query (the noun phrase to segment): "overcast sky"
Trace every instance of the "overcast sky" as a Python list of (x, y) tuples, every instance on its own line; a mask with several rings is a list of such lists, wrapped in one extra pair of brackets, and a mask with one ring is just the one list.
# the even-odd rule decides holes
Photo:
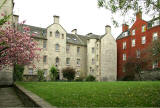
[[(60, 16), (60, 23), (69, 34), (73, 29), (77, 29), (78, 34), (85, 35), (91, 32), (95, 34), (102, 35), (105, 33), (105, 26), (109, 24), (112, 28), (112, 35), (113, 35), (115, 39), (122, 31), (121, 26), (117, 28), (114, 27), (111, 20), (111, 13), (107, 10), (103, 8), (98, 8), (97, 4), (97, 0), (14, 0), (15, 4), (14, 10), (14, 14), (20, 15), (19, 16), (19, 20), (20, 22), (24, 20), (26, 20), (26, 24), (33, 25), (31, 26), (36, 26), (45, 28), (51, 24), (53, 23), (53, 16), (56, 15)], [(122, 22), (123, 17), (119, 16), (115, 17), (122, 23)]]

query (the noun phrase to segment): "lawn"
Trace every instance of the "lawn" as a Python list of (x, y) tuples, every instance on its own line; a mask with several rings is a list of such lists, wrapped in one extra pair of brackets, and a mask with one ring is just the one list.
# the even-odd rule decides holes
[(158, 82), (18, 82), (16, 83), (20, 85), (36, 94), (54, 106), (61, 107), (113, 107), (125, 107), (123, 106), (130, 107), (160, 107), (160, 82), (156, 81)]

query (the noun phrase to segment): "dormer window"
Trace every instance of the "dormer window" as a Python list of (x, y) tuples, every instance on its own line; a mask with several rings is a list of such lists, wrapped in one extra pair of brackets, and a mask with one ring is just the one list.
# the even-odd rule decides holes
[(58, 30), (55, 32), (55, 37), (58, 38), (60, 37), (60, 34)]

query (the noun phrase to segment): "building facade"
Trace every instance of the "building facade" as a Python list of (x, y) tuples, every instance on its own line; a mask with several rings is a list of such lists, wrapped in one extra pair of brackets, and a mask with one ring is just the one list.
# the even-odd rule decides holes
[(35, 39), (39, 44), (39, 47), (43, 49), (40, 53), (41, 58), (39, 62), (34, 63), (36, 67), (34, 69), (32, 65), (28, 66), (25, 66), (24, 75), (25, 76), (29, 76), (37, 75), (37, 71), (38, 69), (42, 69), (45, 71), (45, 75), (46, 79), (50, 80), (50, 68), (53, 66), (57, 67), (57, 68), (59, 72), (59, 79), (63, 79), (62, 69), (67, 67), (71, 67), (75, 69), (76, 69), (76, 77), (85, 77), (89, 75), (92, 75), (96, 77), (96, 80), (101, 81), (115, 81), (117, 77), (117, 48), (116, 41), (111, 34), (111, 27), (106, 25), (105, 30), (105, 34), (101, 36), (102, 35), (97, 35), (90, 33), (85, 36), (77, 34), (77, 29), (72, 30), (71, 33), (67, 33), (67, 31), (60, 25), (59, 20), (59, 16), (54, 16), (54, 20), (53, 24), (52, 24), (46, 28), (34, 27), (35, 26), (24, 25), (22, 26), (26, 26), (30, 27), (31, 33), (32, 33), (36, 34)]
[[(141, 53), (141, 51), (149, 46), (153, 41), (158, 39), (160, 36), (160, 19), (158, 18), (156, 18), (150, 21), (144, 21), (142, 18), (142, 13), (140, 12), (139, 11), (136, 15), (136, 20), (133, 25), (132, 25), (130, 29), (129, 26), (127, 24), (123, 24), (122, 27), (122, 33), (118, 36), (116, 40), (117, 42), (117, 64), (118, 62), (117, 69), (118, 79), (122, 78), (125, 74), (125, 70), (124, 65), (126, 61), (128, 58), (129, 57), (135, 56), (140, 57)], [(153, 68), (160, 67), (160, 62), (156, 61), (152, 62), (154, 63), (151, 63), (149, 68)]]

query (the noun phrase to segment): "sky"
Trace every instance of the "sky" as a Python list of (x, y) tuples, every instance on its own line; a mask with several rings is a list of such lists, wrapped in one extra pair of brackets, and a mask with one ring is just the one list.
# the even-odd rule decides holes
[[(117, 29), (112, 23), (111, 16), (111, 12), (103, 8), (98, 8), (97, 4), (97, 0), (14, 0), (15, 5), (14, 8), (14, 14), (19, 15), (19, 22), (26, 20), (26, 24), (39, 27), (45, 28), (52, 24), (53, 24), (53, 16), (56, 15), (60, 17), (59, 22), (60, 20), (60, 23), (67, 32), (70, 33), (73, 29), (77, 29), (77, 33), (83, 35), (85, 35), (89, 33), (93, 33), (98, 35), (102, 35), (105, 34), (105, 26), (110, 24), (111, 28), (111, 32), (114, 38), (116, 39), (116, 37), (122, 32), (122, 28), (120, 25)], [(120, 24), (123, 23), (123, 18), (125, 17), (116, 14), (115, 18)]]

